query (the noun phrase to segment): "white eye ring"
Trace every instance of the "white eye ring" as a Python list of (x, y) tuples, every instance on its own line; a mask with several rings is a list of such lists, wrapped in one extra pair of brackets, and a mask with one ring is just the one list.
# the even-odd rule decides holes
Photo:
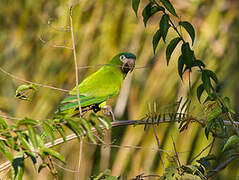
[(121, 55), (120, 58), (120, 60), (124, 60), (126, 57), (123, 55)]

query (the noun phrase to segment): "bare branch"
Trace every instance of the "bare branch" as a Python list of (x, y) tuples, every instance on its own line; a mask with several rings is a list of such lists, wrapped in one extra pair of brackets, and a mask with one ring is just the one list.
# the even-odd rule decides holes
[(177, 152), (175, 143), (172, 136), (171, 137), (173, 144), (176, 157), (177, 158), (178, 166), (181, 167), (181, 165), (178, 154)]
[(76, 54), (75, 43), (74, 34), (73, 27), (72, 12), (72, 6), (70, 6), (70, 27), (71, 31), (72, 43), (73, 52), (75, 67), (75, 75), (76, 87), (76, 91), (78, 103), (80, 115), (80, 117), (82, 116), (82, 112), (80, 100), (79, 89), (78, 71), (77, 59)]

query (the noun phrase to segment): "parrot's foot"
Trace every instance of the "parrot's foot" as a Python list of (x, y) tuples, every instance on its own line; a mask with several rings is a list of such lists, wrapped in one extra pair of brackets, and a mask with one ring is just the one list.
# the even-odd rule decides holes
[(113, 121), (116, 121), (115, 118), (113, 111), (111, 106), (107, 105), (106, 104), (103, 108), (103, 112), (106, 116), (107, 115), (111, 116)]

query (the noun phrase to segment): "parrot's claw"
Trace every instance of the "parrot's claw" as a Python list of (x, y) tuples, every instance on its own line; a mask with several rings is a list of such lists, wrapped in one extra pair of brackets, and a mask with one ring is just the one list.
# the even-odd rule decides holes
[(116, 121), (115, 118), (113, 111), (111, 106), (107, 105), (106, 104), (103, 108), (103, 112), (106, 116), (107, 115), (111, 116), (113, 121)]

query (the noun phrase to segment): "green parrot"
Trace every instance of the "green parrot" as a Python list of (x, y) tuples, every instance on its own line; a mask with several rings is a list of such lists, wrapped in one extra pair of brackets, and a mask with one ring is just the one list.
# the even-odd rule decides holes
[[(99, 70), (85, 78), (79, 85), (79, 90), (80, 100), (82, 112), (92, 110), (96, 113), (102, 109), (105, 104), (105, 101), (110, 98), (117, 95), (119, 93), (121, 85), (124, 79), (128, 73), (133, 71), (135, 64), (136, 57), (134, 54), (127, 52), (123, 52), (113, 57), (113, 58), (110, 62), (99, 69)], [(76, 87), (71, 91), (69, 96), (62, 100), (60, 105), (56, 113), (57, 114), (67, 114), (71, 116), (76, 114), (78, 108), (78, 104), (76, 91)]]

